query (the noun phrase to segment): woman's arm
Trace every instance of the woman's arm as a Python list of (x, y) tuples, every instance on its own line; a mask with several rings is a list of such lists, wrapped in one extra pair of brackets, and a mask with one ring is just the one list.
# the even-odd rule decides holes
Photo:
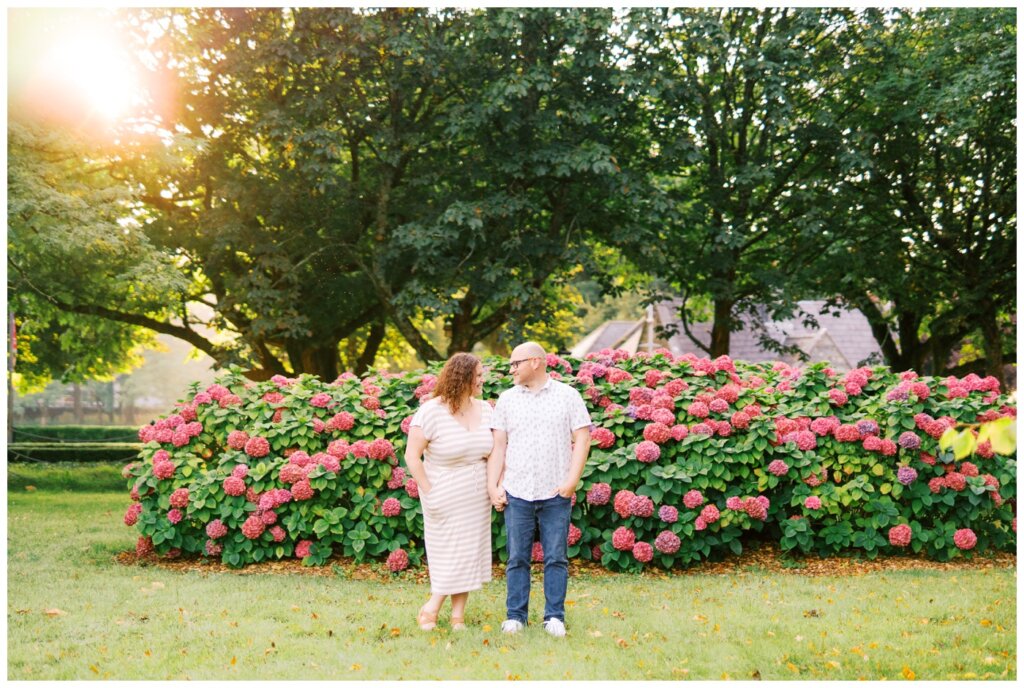
[(424, 493), (429, 493), (431, 486), (428, 480), (421, 460), (421, 456), (427, 445), (427, 441), (420, 426), (410, 427), (405, 453), (405, 462), (410, 473), (417, 484), (419, 490)]

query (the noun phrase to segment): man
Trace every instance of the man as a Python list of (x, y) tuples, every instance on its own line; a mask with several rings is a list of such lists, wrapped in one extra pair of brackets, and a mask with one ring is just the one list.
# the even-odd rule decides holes
[(535, 533), (538, 529), (544, 557), (544, 628), (551, 636), (565, 636), (564, 604), (568, 580), (567, 538), (573, 498), (590, 449), (590, 417), (581, 395), (572, 387), (550, 377), (546, 369), (546, 353), (538, 343), (526, 342), (513, 349), (510, 366), (515, 386), (499, 395), (491, 420), (494, 442), (492, 455), (487, 464), (489, 496), (496, 509), (504, 512), (507, 537), (507, 618), (502, 625), (503, 632), (516, 633), (523, 629), (528, 619), (531, 556)]

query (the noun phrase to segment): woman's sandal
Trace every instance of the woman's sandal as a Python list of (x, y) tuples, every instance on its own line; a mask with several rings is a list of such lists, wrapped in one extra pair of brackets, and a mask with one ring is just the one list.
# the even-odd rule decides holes
[(451, 626), (452, 630), (462, 630), (466, 629), (466, 625), (464, 621), (464, 617), (451, 616)]
[(417, 623), (420, 629), (424, 631), (430, 631), (435, 628), (438, 614), (436, 613), (431, 614), (431, 613), (425, 611), (424, 607), (421, 607), (417, 616)]

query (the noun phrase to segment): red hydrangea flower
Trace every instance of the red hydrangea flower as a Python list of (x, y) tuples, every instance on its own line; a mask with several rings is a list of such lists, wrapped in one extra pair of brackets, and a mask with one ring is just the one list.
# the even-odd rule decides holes
[(674, 413), (668, 409), (655, 407), (651, 413), (650, 420), (669, 426), (675, 423), (676, 419)]
[(651, 404), (657, 409), (661, 409), (669, 411), (674, 411), (675, 407), (675, 403), (673, 396), (663, 391), (659, 391), (652, 396)]
[(261, 536), (265, 530), (266, 526), (265, 525), (257, 514), (253, 513), (243, 523), (241, 527), (241, 531), (246, 538), (251, 539), (255, 539)]
[(630, 517), (630, 507), (632, 499), (636, 496), (632, 491), (626, 490), (620, 490), (615, 495), (613, 503), (613, 508), (620, 517), (625, 518)]
[(635, 542), (635, 535), (633, 531), (625, 527), (620, 526), (613, 532), (612, 543), (614, 548), (621, 551), (631, 551)]
[(956, 547), (962, 550), (969, 550), (974, 548), (977, 543), (977, 537), (973, 531), (967, 527), (963, 529), (958, 529), (954, 534), (953, 540)]
[(326, 426), (328, 430), (335, 431), (346, 431), (350, 430), (354, 427), (355, 421), (354, 416), (348, 412), (343, 411), (336, 414), (328, 421)]
[(291, 489), (291, 493), (295, 500), (300, 501), (311, 499), (314, 495), (314, 491), (308, 479), (303, 479), (294, 484)]
[(246, 454), (252, 457), (257, 458), (263, 457), (269, 454), (270, 448), (269, 442), (263, 437), (256, 436), (249, 439), (246, 443), (244, 449)]
[(909, 525), (903, 524), (892, 527), (889, 531), (888, 536), (890, 544), (896, 547), (906, 547), (910, 544), (912, 536), (912, 531)]
[(970, 477), (975, 477), (979, 475), (979, 469), (975, 464), (965, 461), (960, 464), (959, 472), (965, 476)]
[(708, 405), (709, 412), (720, 413), (726, 413), (729, 409), (729, 404), (724, 399), (718, 398), (714, 398)]
[(700, 491), (696, 490), (690, 490), (683, 496), (683, 502), (686, 507), (692, 509), (697, 507), (704, 503), (704, 497)]
[(381, 408), (381, 403), (378, 397), (372, 396), (367, 396), (362, 399), (361, 404), (363, 407), (369, 410), (376, 410)]
[(309, 401), (310, 405), (317, 408), (326, 408), (331, 404), (332, 398), (330, 394), (322, 392), (314, 395)]
[(664, 373), (655, 369), (650, 369), (645, 373), (644, 380), (647, 387), (652, 388), (656, 387), (661, 380), (665, 377)]
[(634, 451), (636, 458), (643, 463), (651, 463), (657, 460), (660, 456), (660, 449), (658, 445), (653, 442), (648, 440), (639, 442)]
[(689, 434), (689, 430), (687, 426), (682, 424), (678, 424), (671, 427), (670, 432), (673, 439), (677, 441), (680, 441), (686, 438)]
[(580, 528), (570, 523), (568, 531), (567, 540), (568, 546), (574, 546), (582, 539), (582, 532)]
[(304, 467), (294, 464), (289, 463), (282, 466), (279, 472), (279, 480), (285, 484), (293, 484), (305, 479), (307, 473)]
[(305, 451), (299, 450), (292, 452), (289, 456), (289, 463), (301, 466), (306, 466), (315, 462)]
[(173, 508), (168, 511), (167, 518), (172, 524), (177, 524), (182, 520), (184, 515), (182, 511), (176, 508)]
[(743, 503), (743, 510), (752, 518), (763, 521), (767, 519), (767, 508), (755, 498), (747, 497)]
[(861, 440), (861, 432), (854, 424), (843, 424), (834, 429), (834, 435), (837, 440), (843, 442), (855, 442)]
[(705, 423), (699, 423), (694, 425), (690, 429), (691, 434), (699, 435), (710, 436), (714, 434), (714, 430), (709, 424)]
[(882, 440), (878, 436), (872, 435), (867, 435), (863, 441), (863, 448), (868, 451), (880, 451), (882, 447)]
[(542, 562), (544, 559), (544, 554), (542, 544), (539, 542), (534, 542), (531, 551), (531, 561), (536, 562)]
[(880, 447), (880, 451), (883, 456), (894, 456), (897, 452), (897, 444), (893, 440), (889, 439), (882, 439)]
[(137, 541), (136, 546), (136, 553), (137, 557), (142, 558), (154, 554), (154, 546), (151, 537), (144, 537), (140, 536)]
[(951, 472), (946, 475), (944, 479), (945, 481), (945, 486), (957, 492), (963, 491), (966, 487), (966, 477), (962, 474), (955, 472)]
[(218, 556), (223, 552), (223, 547), (219, 544), (213, 540), (207, 540), (204, 546), (204, 551), (207, 556), (214, 557)]
[(280, 402), (284, 400), (284, 395), (279, 392), (274, 391), (272, 392), (268, 392), (263, 395), (262, 399), (267, 402), (271, 404), (275, 404)]
[(415, 499), (419, 498), (418, 486), (414, 479), (410, 478), (406, 481), (404, 488), (407, 494), (411, 497)]
[(653, 558), (653, 548), (649, 543), (643, 542), (638, 542), (633, 545), (632, 552), (634, 558), (642, 563), (649, 563)]
[(310, 555), (311, 547), (313, 543), (311, 540), (300, 540), (296, 545), (295, 550), (295, 557), (304, 558)]
[(672, 379), (664, 385), (663, 389), (674, 398), (679, 396), (683, 392), (689, 389), (689, 384), (683, 380), (677, 379)]
[(324, 432), (326, 428), (326, 424), (320, 419), (314, 418), (312, 421), (313, 430), (315, 434), (320, 434)]
[(276, 525), (270, 529), (270, 533), (274, 542), (279, 543), (284, 541), (287, 535), (286, 531), (280, 526)]
[(591, 440), (596, 443), (599, 448), (604, 449), (610, 448), (615, 442), (615, 436), (610, 429), (602, 427), (597, 427), (591, 434)]
[(224, 525), (220, 519), (214, 519), (207, 524), (205, 531), (208, 537), (214, 540), (218, 539), (227, 534), (228, 528)]
[(649, 424), (644, 428), (643, 435), (646, 440), (659, 444), (663, 443), (671, 437), (671, 431), (669, 427), (661, 423), (654, 422)]
[(358, 440), (350, 446), (350, 452), (357, 458), (365, 458), (368, 456), (370, 443), (365, 440)]
[(934, 466), (936, 462), (935, 456), (922, 451), (919, 456), (920, 460), (924, 463), (928, 465)]
[(995, 454), (990, 441), (988, 440), (976, 445), (975, 453), (980, 457), (987, 459), (993, 458)]
[(330, 455), (340, 459), (345, 458), (351, 450), (349, 443), (346, 440), (340, 439), (331, 442), (328, 446), (326, 452)]
[(401, 504), (397, 498), (390, 497), (385, 499), (382, 505), (382, 514), (386, 517), (394, 517), (399, 515), (402, 509)]
[(837, 388), (832, 388), (829, 392), (828, 396), (831, 403), (838, 406), (844, 406), (848, 401), (848, 396), (844, 391)]
[(910, 386), (910, 392), (917, 396), (919, 400), (927, 399), (930, 394), (930, 389), (926, 384), (919, 382), (913, 382)]
[(744, 505), (743, 500), (737, 496), (727, 497), (726, 504), (726, 508), (731, 510), (738, 511), (744, 510)]
[(386, 560), (386, 564), (388, 568), (392, 573), (396, 573), (409, 567), (409, 560), (408, 553), (403, 549), (399, 548), (391, 552)]
[(783, 460), (776, 459), (771, 462), (768, 467), (769, 472), (776, 476), (781, 476), (786, 474), (790, 468)]
[(394, 448), (391, 442), (384, 438), (378, 438), (371, 442), (367, 450), (367, 454), (371, 459), (380, 460), (385, 460), (395, 455)]
[(934, 494), (939, 494), (946, 485), (944, 477), (936, 477), (929, 480), (928, 485), (929, 490)]
[(275, 511), (269, 510), (258, 512), (261, 520), (265, 525), (269, 526), (275, 524), (277, 521), (277, 515)]
[(731, 426), (737, 429), (746, 429), (749, 427), (750, 417), (745, 411), (738, 411), (733, 413), (730, 419)]
[(237, 405), (241, 403), (241, 399), (239, 396), (232, 394), (228, 394), (221, 398), (218, 403), (221, 408), (226, 408), (233, 405)]

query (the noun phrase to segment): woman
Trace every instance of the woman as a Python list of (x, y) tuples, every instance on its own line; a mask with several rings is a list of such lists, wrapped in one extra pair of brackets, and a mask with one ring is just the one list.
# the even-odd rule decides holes
[(490, 427), (491, 406), (478, 398), (482, 390), (484, 372), (480, 360), (468, 353), (457, 353), (447, 361), (437, 380), (433, 398), (423, 404), (411, 421), (405, 459), (408, 470), (417, 483), (424, 517), (424, 537), (431, 584), (431, 597), (419, 610), (417, 621), (422, 630), (433, 630), (446, 596), (451, 596), (451, 621), (453, 630), (465, 628), (464, 613), (469, 594), (491, 580), (491, 506), (486, 483), (486, 461), (492, 449), (492, 433)]

